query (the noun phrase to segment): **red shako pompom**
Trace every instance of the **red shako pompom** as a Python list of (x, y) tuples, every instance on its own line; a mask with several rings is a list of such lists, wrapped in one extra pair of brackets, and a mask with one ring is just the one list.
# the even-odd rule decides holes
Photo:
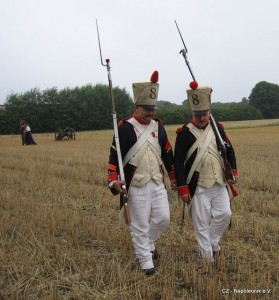
[(150, 81), (153, 83), (157, 83), (159, 78), (159, 76), (158, 71), (154, 71), (151, 77)]
[(191, 89), (195, 90), (196, 89), (198, 88), (198, 83), (196, 81), (192, 81), (189, 85)]

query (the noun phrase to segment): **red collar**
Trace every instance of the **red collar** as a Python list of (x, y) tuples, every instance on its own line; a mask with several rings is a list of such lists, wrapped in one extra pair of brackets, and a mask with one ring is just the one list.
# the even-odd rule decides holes
[(137, 114), (134, 113), (132, 116), (134, 118), (141, 124), (144, 125), (149, 125), (150, 121), (149, 123), (140, 118)]

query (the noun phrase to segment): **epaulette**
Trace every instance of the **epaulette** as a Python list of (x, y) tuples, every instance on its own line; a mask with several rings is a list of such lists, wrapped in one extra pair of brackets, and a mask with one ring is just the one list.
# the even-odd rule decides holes
[(121, 119), (118, 123), (118, 127), (122, 126), (127, 120), (131, 118), (132, 117), (128, 117)]
[(181, 132), (182, 132), (183, 128), (183, 126), (178, 128), (177, 127), (176, 134), (177, 134)]

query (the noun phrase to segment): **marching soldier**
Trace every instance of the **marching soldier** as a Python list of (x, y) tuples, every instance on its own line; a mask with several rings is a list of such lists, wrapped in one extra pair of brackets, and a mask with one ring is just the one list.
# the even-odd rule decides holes
[(187, 90), (188, 100), (193, 116), (191, 120), (184, 124), (181, 128), (177, 129), (177, 135), (175, 145), (175, 169), (178, 192), (182, 200), (188, 204), (201, 256), (207, 261), (212, 262), (219, 256), (220, 252), (219, 242), (225, 230), (228, 226), (231, 218), (230, 199), (231, 192), (229, 186), (237, 182), (238, 175), (235, 152), (222, 126), (217, 122), (217, 127), (219, 132), (226, 145), (227, 151), (227, 160), (231, 166), (234, 177), (234, 181), (229, 180), (228, 183), (224, 176), (224, 164), (217, 145), (214, 132), (210, 122), (211, 95), (212, 89), (209, 87), (202, 87), (198, 88), (196, 81), (190, 84), (191, 89)]
[[(163, 125), (160, 120), (154, 118), (159, 87), (158, 80), (158, 73), (156, 70), (151, 77), (151, 82), (133, 83), (133, 89), (135, 110), (132, 116), (120, 121), (118, 127), (119, 140), (126, 182), (119, 180), (119, 167), (116, 148), (114, 138), (110, 151), (108, 171), (108, 181), (110, 189), (114, 195), (127, 193), (128, 197), (128, 205), (130, 212), (130, 229), (132, 241), (135, 253), (142, 269), (146, 275), (153, 275), (155, 271), (153, 260), (159, 258), (159, 253), (155, 247), (155, 242), (164, 231), (168, 228), (170, 221), (170, 212), (166, 188), (164, 182), (163, 165), (165, 166), (172, 184), (172, 188), (175, 188), (175, 178), (173, 156), (172, 148)], [(122, 189), (124, 184), (126, 184), (126, 189)]]

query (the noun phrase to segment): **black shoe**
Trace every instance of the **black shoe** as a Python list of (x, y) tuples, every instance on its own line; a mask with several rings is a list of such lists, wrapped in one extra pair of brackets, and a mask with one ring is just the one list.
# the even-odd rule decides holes
[(155, 249), (155, 250), (150, 252), (152, 253), (152, 257), (155, 261), (156, 260), (160, 258), (160, 253)]
[(213, 256), (214, 260), (213, 267), (217, 267), (219, 265), (220, 261), (220, 252), (221, 254), (220, 250), (218, 251), (213, 251)]
[(215, 259), (219, 258), (219, 257), (221, 253), (220, 249), (219, 251), (213, 251), (213, 256)]
[(155, 272), (155, 268), (151, 268), (147, 269), (143, 269), (143, 270), (145, 273), (145, 275), (150, 276), (154, 275), (156, 271)]

